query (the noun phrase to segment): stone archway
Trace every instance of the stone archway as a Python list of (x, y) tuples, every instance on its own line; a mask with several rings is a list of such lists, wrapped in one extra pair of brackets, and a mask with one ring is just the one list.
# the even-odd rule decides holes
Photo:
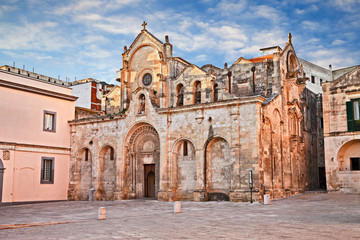
[(154, 127), (146, 123), (139, 123), (132, 128), (127, 135), (124, 146), (124, 166), (122, 199), (135, 198), (141, 198), (147, 196), (146, 192), (147, 190), (147, 176), (144, 172), (149, 168), (154, 168), (155, 182), (155, 199), (157, 197), (160, 179), (160, 143), (159, 136)]
[(116, 165), (114, 148), (106, 144), (101, 150), (99, 154), (99, 161), (97, 175), (98, 173), (96, 184), (96, 200), (114, 200), (114, 193), (116, 186)]
[(92, 179), (92, 156), (90, 150), (86, 147), (84, 147), (77, 151), (74, 161), (72, 161), (70, 170), (71, 176), (70, 174), (69, 195), (69, 200), (93, 200), (94, 189)]
[(207, 197), (210, 200), (229, 200), (229, 196), (231, 188), (232, 171), (231, 152), (230, 146), (226, 140), (220, 137), (215, 137), (210, 139), (206, 145), (205, 162), (205, 185)]
[(192, 142), (186, 139), (182, 139), (175, 144), (173, 149), (172, 158), (171, 174), (172, 178), (172, 200), (194, 200), (194, 193), (196, 185), (196, 165), (195, 148)]
[(0, 203), (2, 202), (2, 198), (3, 184), (3, 176), (5, 168), (4, 167), (2, 160), (0, 158)]

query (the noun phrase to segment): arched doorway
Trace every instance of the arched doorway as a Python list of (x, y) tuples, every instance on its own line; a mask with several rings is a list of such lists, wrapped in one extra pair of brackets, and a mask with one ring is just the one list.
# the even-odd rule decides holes
[[(154, 127), (146, 123), (140, 123), (132, 127), (125, 140), (124, 149), (124, 163), (123, 186), (122, 197), (123, 199), (134, 198), (148, 197), (152, 196), (156, 198), (158, 193), (160, 178), (160, 145), (159, 136)], [(149, 173), (153, 171), (154, 177)], [(154, 181), (154, 186), (150, 184)]]
[(230, 151), (231, 151), (230, 147), (227, 141), (219, 136), (214, 138), (210, 139), (206, 145), (205, 174), (205, 187), (208, 200), (215, 200), (213, 201), (223, 200), (228, 201), (231, 188), (232, 168), (232, 163)]
[(4, 167), (2, 160), (0, 158), (0, 204), (2, 201), (2, 197), (3, 181), (3, 176), (5, 168)]

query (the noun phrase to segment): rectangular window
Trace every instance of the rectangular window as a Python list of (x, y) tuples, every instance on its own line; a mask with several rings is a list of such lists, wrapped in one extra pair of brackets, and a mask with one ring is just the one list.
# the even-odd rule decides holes
[(311, 76), (311, 81), (314, 85), (315, 83), (315, 77), (313, 76)]
[(41, 177), (41, 183), (44, 184), (53, 184), (54, 182), (54, 158), (48, 157), (42, 157)]
[(55, 132), (56, 130), (56, 114), (57, 113), (44, 110), (43, 132), (44, 131)]
[(320, 77), (320, 86), (322, 86), (323, 81)]
[(352, 132), (355, 131), (360, 131), (360, 99), (354, 99), (346, 103), (347, 119), (348, 131)]
[(360, 158), (350, 158), (350, 169), (353, 170), (360, 170)]

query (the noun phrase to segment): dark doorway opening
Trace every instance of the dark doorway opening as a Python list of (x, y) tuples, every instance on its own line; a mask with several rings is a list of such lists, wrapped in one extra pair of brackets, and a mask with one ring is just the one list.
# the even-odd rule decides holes
[(144, 167), (144, 175), (145, 197), (154, 198), (155, 198), (155, 164), (145, 164)]
[(326, 180), (325, 167), (319, 167), (319, 187), (322, 189), (326, 189)]

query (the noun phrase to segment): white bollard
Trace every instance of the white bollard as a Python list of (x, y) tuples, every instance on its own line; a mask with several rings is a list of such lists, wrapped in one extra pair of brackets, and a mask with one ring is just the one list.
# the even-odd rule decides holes
[(104, 207), (100, 207), (98, 210), (98, 220), (106, 220), (106, 208)]
[(270, 195), (269, 194), (265, 194), (264, 197), (264, 205), (269, 205), (270, 203)]
[(174, 213), (181, 213), (181, 202), (177, 201), (175, 201), (174, 204)]

